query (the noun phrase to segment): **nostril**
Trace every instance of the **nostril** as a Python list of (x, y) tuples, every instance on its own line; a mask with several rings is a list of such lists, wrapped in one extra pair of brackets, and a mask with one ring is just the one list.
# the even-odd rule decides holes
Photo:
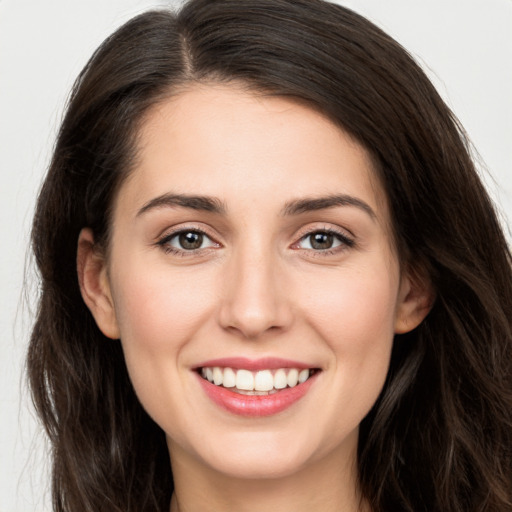
[[(243, 271), (233, 275), (233, 278), (224, 289), (225, 296), (219, 312), (219, 322), (222, 328), (234, 335), (250, 340), (256, 340), (262, 335), (270, 333), (276, 333), (289, 325), (292, 317), (289, 303), (290, 295), (283, 293), (284, 287), (279, 287), (279, 280), (274, 277), (272, 269), (265, 270), (259, 266), (246, 264)], [(266, 262), (262, 266), (269, 267), (272, 263)]]

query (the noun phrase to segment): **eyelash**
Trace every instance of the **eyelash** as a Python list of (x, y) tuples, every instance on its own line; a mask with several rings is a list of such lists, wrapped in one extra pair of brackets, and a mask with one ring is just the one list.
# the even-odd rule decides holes
[[(219, 243), (214, 241), (204, 230), (194, 227), (182, 229), (166, 234), (155, 244), (160, 246), (166, 254), (171, 254), (182, 257), (186, 257), (195, 255), (200, 252), (213, 248), (220, 247)], [(171, 240), (178, 238), (180, 235), (189, 234), (193, 233), (201, 236), (211, 243), (210, 247), (202, 247), (195, 249), (176, 248), (170, 245)]]
[(316, 257), (322, 257), (340, 253), (355, 246), (355, 240), (343, 232), (335, 229), (326, 227), (322, 229), (315, 229), (307, 232), (301, 236), (299, 240), (292, 245), (292, 249), (301, 250), (299, 246), (300, 243), (317, 234), (326, 235), (334, 237), (340, 244), (334, 247), (325, 249), (319, 249), (315, 250), (314, 248), (308, 249), (302, 249), (309, 252)]
[[(157, 241), (156, 245), (160, 247), (167, 254), (171, 254), (182, 257), (192, 256), (209, 249), (221, 247), (219, 243), (214, 241), (203, 229), (192, 227), (175, 231), (167, 234)], [(291, 247), (296, 250), (305, 250), (319, 257), (332, 255), (351, 248), (355, 246), (355, 241), (344, 233), (331, 228), (324, 228), (322, 229), (314, 229), (303, 234)], [(195, 249), (176, 248), (170, 245), (170, 242), (181, 235), (194, 233), (201, 236), (210, 241), (209, 247), (202, 247)], [(318, 234), (327, 235), (335, 238), (340, 244), (332, 248), (322, 249), (316, 249), (312, 248), (302, 249), (299, 244), (311, 237)]]

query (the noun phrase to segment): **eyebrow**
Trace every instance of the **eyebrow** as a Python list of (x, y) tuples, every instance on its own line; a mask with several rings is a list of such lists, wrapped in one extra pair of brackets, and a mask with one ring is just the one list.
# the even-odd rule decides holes
[(153, 209), (168, 207), (182, 207), (201, 211), (205, 211), (220, 214), (226, 214), (226, 208), (222, 202), (216, 198), (205, 196), (167, 193), (152, 199), (143, 205), (138, 211), (136, 215), (137, 217)]
[(375, 220), (377, 217), (373, 209), (365, 202), (353, 196), (341, 194), (320, 197), (306, 198), (294, 200), (287, 202), (282, 212), (282, 216), (290, 216), (313, 211), (332, 208), (340, 206), (350, 206), (358, 208), (368, 214), (372, 220)]
[[(226, 215), (227, 209), (222, 201), (218, 198), (207, 196), (167, 193), (152, 199), (143, 205), (138, 211), (136, 216), (140, 216), (150, 210), (167, 207), (171, 208), (176, 207), (181, 207), (201, 211), (206, 211), (222, 215)], [(342, 206), (352, 206), (360, 209), (369, 215), (373, 221), (376, 219), (376, 215), (372, 208), (365, 202), (353, 196), (341, 194), (322, 197), (304, 198), (290, 201), (286, 203), (282, 211), (282, 216), (291, 216), (303, 213)]]

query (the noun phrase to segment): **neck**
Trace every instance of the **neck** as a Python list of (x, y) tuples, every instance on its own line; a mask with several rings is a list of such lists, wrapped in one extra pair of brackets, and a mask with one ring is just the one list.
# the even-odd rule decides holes
[[(171, 512), (261, 512), (261, 510), (271, 510), (275, 512), (352, 512), (371, 512), (368, 504), (362, 499), (358, 490), (357, 480), (356, 453), (345, 459), (343, 465), (332, 457), (328, 460), (322, 459), (310, 464), (301, 471), (285, 477), (260, 479), (243, 479), (219, 473), (210, 468), (206, 468), (198, 460), (181, 453), (178, 458), (179, 464), (173, 463), (173, 471), (175, 490), (171, 504)], [(173, 451), (180, 449), (174, 446)]]

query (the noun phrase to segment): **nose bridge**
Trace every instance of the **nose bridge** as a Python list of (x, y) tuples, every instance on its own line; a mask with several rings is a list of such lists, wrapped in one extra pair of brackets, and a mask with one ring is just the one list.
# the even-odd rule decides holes
[(223, 301), (221, 309), (221, 322), (224, 328), (235, 330), (247, 338), (255, 338), (269, 330), (286, 327), (290, 320), (290, 313), (283, 287), (283, 280), (279, 268), (278, 254), (272, 247), (270, 243), (259, 243), (255, 240), (236, 249), (229, 261), (228, 276), (224, 282)]

